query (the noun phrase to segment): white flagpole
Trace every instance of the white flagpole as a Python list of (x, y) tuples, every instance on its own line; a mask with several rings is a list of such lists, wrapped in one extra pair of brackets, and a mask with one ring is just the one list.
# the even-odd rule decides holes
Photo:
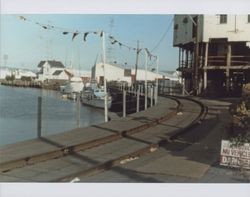
[(108, 105), (107, 100), (108, 99), (107, 96), (108, 98), (107, 91), (106, 76), (105, 70), (106, 56), (105, 41), (105, 32), (102, 32), (102, 42), (103, 58), (103, 64), (104, 80), (104, 91), (105, 95), (104, 108), (105, 122), (108, 122), (108, 108), (107, 103)]

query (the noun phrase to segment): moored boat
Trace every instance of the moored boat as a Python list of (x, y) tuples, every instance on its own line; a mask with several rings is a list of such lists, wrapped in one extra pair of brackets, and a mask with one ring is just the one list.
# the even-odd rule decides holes
[(75, 100), (77, 96), (77, 94), (80, 94), (83, 89), (84, 85), (81, 79), (79, 78), (74, 77), (69, 81), (68, 82), (65, 86), (61, 86), (60, 89), (60, 90), (62, 94), (63, 95), (67, 95), (68, 98), (71, 99)]
[[(93, 83), (88, 86), (89, 87), (84, 87), (84, 88), (81, 95), (81, 100), (83, 104), (88, 105), (94, 107), (100, 108), (104, 108), (105, 100), (105, 92), (103, 87), (98, 87), (96, 83)], [(111, 106), (112, 102), (112, 98), (107, 92), (107, 102), (108, 110)]]

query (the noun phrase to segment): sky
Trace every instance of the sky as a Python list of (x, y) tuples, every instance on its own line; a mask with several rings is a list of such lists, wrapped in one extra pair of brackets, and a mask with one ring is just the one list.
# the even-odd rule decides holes
[[(178, 54), (178, 49), (172, 46), (173, 40), (173, 15), (147, 14), (134, 14), (130, 15), (126, 14), (121, 15), (115, 14), (20, 14), (2, 14), (1, 19), (1, 66), (35, 69), (41, 60), (53, 59), (61, 62), (67, 67), (79, 68), (85, 70), (90, 70), (96, 59), (101, 62), (102, 47), (101, 38), (93, 34), (87, 36), (86, 42), (83, 41), (83, 33), (90, 31), (102, 31), (106, 32), (106, 37), (105, 41), (107, 62), (114, 61), (121, 65), (132, 68), (135, 66), (136, 58), (136, 51), (115, 44), (111, 45), (108, 36), (113, 35), (115, 39), (132, 48), (136, 48), (139, 40), (139, 48), (148, 48), (150, 52), (153, 48), (152, 55), (159, 56), (159, 70), (174, 70), (177, 68)], [(142, 50), (139, 56), (139, 67), (144, 67), (145, 59), (145, 52)], [(47, 25), (59, 27), (52, 29), (45, 29), (36, 23)], [(153, 68), (156, 64), (155, 58), (147, 60)], [(75, 31), (81, 32), (72, 42), (72, 36)], [(62, 31), (71, 31), (71, 34), (63, 35)], [(20, 19), (20, 16), (24, 16), (26, 20)]]

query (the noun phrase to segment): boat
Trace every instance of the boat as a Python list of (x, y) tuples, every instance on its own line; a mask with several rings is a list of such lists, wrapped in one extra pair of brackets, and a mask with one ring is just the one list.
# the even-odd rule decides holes
[[(82, 104), (94, 107), (100, 108), (104, 108), (105, 100), (105, 92), (103, 87), (98, 87), (97, 83), (92, 83), (88, 85), (90, 86), (85, 86), (81, 94), (81, 100)], [(107, 102), (108, 110), (111, 106), (112, 102), (112, 98), (107, 92)]]
[(76, 100), (78, 94), (80, 94), (83, 89), (84, 85), (81, 79), (82, 78), (74, 77), (70, 79), (65, 86), (60, 86), (60, 90), (63, 96), (67, 95), (67, 98), (71, 99)]

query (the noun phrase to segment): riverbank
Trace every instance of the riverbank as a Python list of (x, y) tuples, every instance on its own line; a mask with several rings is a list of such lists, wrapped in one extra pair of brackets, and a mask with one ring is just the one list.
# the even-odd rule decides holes
[(39, 81), (31, 80), (20, 80), (22, 79), (9, 80), (1, 79), (0, 82), (1, 85), (8, 86), (16, 87), (29, 88), (47, 89), (48, 90), (55, 90), (59, 91), (60, 90), (60, 86), (65, 84), (67, 82), (64, 80), (51, 80), (43, 82)]

